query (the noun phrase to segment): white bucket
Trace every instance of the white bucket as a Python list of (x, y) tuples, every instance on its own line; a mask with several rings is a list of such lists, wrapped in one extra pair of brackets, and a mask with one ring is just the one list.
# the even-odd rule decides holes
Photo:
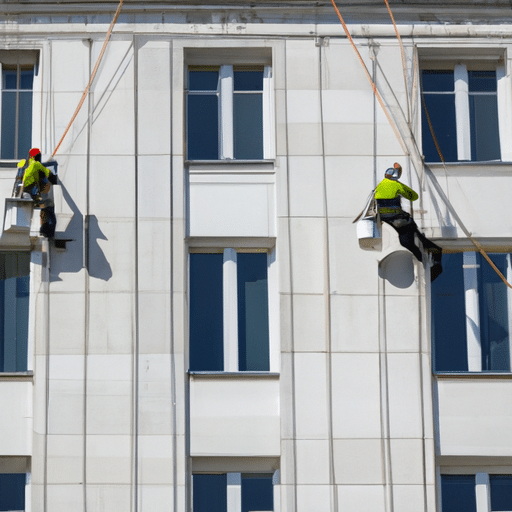
[(359, 242), (360, 248), (364, 250), (373, 250), (380, 251), (382, 248), (382, 238), (380, 226), (374, 217), (366, 217), (368, 218), (363, 218), (357, 221), (357, 235)]

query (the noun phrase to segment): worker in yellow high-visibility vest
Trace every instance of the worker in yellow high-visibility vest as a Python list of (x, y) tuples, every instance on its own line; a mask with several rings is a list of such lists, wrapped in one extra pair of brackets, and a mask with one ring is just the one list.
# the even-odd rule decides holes
[(49, 184), (50, 170), (41, 164), (41, 151), (37, 148), (32, 148), (29, 152), (29, 164), (24, 173), (23, 178), (23, 191), (29, 193), (32, 198), (37, 202), (40, 198), (40, 193), (46, 193), (49, 188)]
[(402, 171), (400, 164), (395, 163), (393, 168), (386, 169), (384, 178), (376, 187), (374, 195), (378, 205), (378, 210), (382, 221), (392, 226), (398, 233), (400, 244), (413, 253), (416, 258), (421, 262), (423, 260), (421, 250), (415, 243), (415, 235), (420, 241), (422, 246), (425, 251), (432, 254), (434, 263), (431, 269), (431, 280), (433, 281), (442, 271), (441, 261), (442, 253), (442, 249), (423, 235), (410, 215), (401, 208), (401, 196), (413, 202), (418, 199), (418, 194), (413, 190), (399, 181)]
[(23, 192), (27, 192), (33, 200), (36, 206), (41, 208), (40, 216), (41, 222), (40, 234), (47, 237), (53, 237), (55, 233), (56, 223), (56, 219), (53, 202), (42, 201), (41, 194), (48, 194), (51, 184), (57, 184), (57, 176), (50, 172), (41, 162), (41, 151), (37, 148), (32, 148), (29, 152), (29, 164), (24, 173), (23, 178)]

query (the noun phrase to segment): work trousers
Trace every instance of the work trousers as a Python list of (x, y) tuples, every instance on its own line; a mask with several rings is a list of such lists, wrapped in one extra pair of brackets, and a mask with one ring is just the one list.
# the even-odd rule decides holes
[(415, 236), (419, 239), (424, 249), (433, 253), (435, 261), (440, 260), (442, 249), (437, 245), (425, 237), (419, 230), (415, 222), (408, 213), (403, 211), (396, 214), (380, 214), (381, 221), (385, 222), (393, 227), (398, 233), (400, 244), (411, 252), (422, 263), (422, 253), (419, 248), (415, 243)]

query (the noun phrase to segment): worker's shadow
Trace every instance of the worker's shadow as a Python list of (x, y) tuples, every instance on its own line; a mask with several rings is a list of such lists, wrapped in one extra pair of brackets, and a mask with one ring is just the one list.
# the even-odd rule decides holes
[(89, 276), (106, 281), (113, 277), (112, 269), (98, 242), (99, 239), (108, 240), (100, 229), (97, 217), (93, 215), (88, 216), (88, 237), (84, 244), (84, 216), (74, 201), (63, 183), (59, 182), (64, 199), (72, 210), (72, 217), (64, 232), (60, 232), (58, 223), (56, 238), (61, 239), (71, 239), (67, 242), (65, 251), (52, 251), (51, 270), (51, 282), (63, 280), (59, 277), (59, 273), (77, 273), (83, 268), (87, 268)]

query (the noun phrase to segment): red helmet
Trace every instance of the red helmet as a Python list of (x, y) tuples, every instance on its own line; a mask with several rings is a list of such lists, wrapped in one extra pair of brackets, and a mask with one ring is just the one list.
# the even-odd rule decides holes
[(36, 148), (31, 148), (29, 152), (29, 157), (34, 157), (39, 154), (41, 153), (40, 149)]

